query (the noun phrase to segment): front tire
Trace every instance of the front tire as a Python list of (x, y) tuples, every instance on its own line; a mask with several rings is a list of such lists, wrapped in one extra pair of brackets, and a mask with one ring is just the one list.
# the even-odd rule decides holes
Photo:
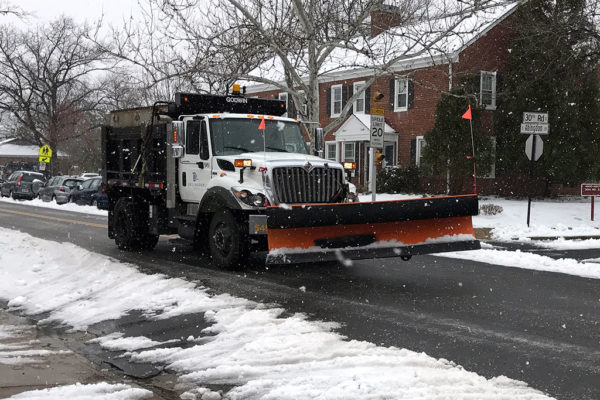
[(222, 268), (235, 268), (241, 266), (241, 263), (245, 261), (248, 253), (247, 238), (247, 233), (244, 228), (244, 225), (238, 222), (232, 213), (228, 210), (223, 210), (215, 213), (211, 220), (209, 228), (208, 241), (210, 254), (213, 261), (216, 265)]

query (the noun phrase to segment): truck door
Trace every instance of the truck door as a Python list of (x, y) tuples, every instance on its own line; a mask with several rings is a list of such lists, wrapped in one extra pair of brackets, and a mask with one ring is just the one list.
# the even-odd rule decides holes
[(186, 124), (185, 155), (180, 159), (179, 180), (180, 195), (183, 201), (190, 202), (199, 203), (206, 191), (208, 183), (211, 178), (211, 164), (209, 161), (210, 155), (207, 136), (206, 122), (203, 120), (188, 120)]

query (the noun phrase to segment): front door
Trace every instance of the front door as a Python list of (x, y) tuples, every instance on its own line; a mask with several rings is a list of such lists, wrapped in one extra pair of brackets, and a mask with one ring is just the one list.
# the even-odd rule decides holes
[(209, 181), (211, 178), (211, 169), (207, 137), (206, 122), (203, 120), (193, 120), (191, 119), (186, 121), (185, 137), (185, 155), (180, 159), (179, 178), (179, 187), (182, 200), (188, 202), (199, 203), (204, 195)]

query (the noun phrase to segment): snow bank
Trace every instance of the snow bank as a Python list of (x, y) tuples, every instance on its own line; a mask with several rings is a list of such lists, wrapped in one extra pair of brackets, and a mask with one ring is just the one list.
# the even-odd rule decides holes
[[(309, 321), (304, 314), (285, 316), (285, 310), (227, 295), (211, 295), (204, 289), (182, 279), (140, 273), (133, 266), (120, 263), (69, 244), (46, 241), (18, 232), (0, 228), (0, 265), (0, 297), (9, 301), (9, 307), (29, 314), (48, 313), (47, 321), (53, 321), (82, 329), (93, 323), (122, 316), (133, 310), (141, 310), (150, 318), (166, 318), (184, 313), (203, 313), (211, 326), (194, 334), (194, 346), (160, 348), (128, 354), (132, 360), (162, 363), (180, 374), (180, 380), (193, 386), (184, 398), (193, 398), (201, 392), (214, 399), (217, 394), (204, 388), (211, 384), (233, 385), (227, 396), (232, 399), (371, 399), (394, 398), (427, 399), (445, 398), (460, 399), (484, 398), (497, 399), (543, 399), (545, 395), (521, 382), (502, 377), (487, 379), (443, 359), (437, 360), (424, 354), (393, 347), (385, 348), (368, 342), (349, 340), (334, 331), (338, 325), (333, 323)], [(135, 389), (104, 384), (97, 386), (55, 388), (41, 393), (58, 398), (71, 398), (81, 390), (106, 390), (105, 399), (121, 399), (111, 395)], [(112, 341), (111, 348), (131, 349), (130, 344), (140, 343), (140, 338), (122, 342)], [(29, 399), (45, 399), (54, 397), (19, 397)], [(115, 334), (112, 339), (123, 338)], [(139, 392), (142, 399), (146, 392)]]
[(46, 202), (40, 199), (26, 200), (15, 200), (11, 198), (0, 197), (0, 202), (10, 203), (23, 205), (61, 210), (82, 213), (90, 214), (108, 216), (108, 210), (101, 210), (94, 206), (89, 206), (85, 205), (81, 206), (74, 203), (68, 203), (60, 205), (53, 201), (51, 202)]
[(84, 385), (82, 384), (54, 387), (49, 389), (37, 390), (20, 393), (9, 398), (11, 399), (26, 400), (62, 400), (66, 399), (75, 400), (92, 400), (96, 399), (109, 400), (136, 400), (153, 398), (153, 393), (147, 390), (139, 388), (134, 388), (125, 384), (111, 384), (103, 382), (101, 383)]

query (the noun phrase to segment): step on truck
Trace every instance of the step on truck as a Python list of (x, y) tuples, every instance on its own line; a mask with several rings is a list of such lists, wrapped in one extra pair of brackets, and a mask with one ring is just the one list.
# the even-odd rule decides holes
[[(176, 92), (174, 101), (158, 102), (150, 107), (112, 111), (102, 131), (103, 179), (109, 205), (108, 234), (120, 249), (138, 251), (154, 249), (161, 234), (176, 234), (208, 252), (214, 264), (221, 267), (233, 267), (245, 264), (249, 252), (258, 251), (266, 252), (266, 263), (289, 263), (389, 257), (400, 257), (407, 261), (411, 255), (475, 249), (481, 247), (474, 236), (471, 217), (479, 212), (477, 195), (435, 197), (393, 201), (359, 202), (354, 185), (349, 182), (347, 169), (355, 168), (355, 164), (328, 160), (310, 154), (300, 121), (285, 117), (285, 103), (279, 100), (247, 98), (237, 92), (225, 96)], [(317, 147), (322, 146), (322, 130), (317, 129)]]

